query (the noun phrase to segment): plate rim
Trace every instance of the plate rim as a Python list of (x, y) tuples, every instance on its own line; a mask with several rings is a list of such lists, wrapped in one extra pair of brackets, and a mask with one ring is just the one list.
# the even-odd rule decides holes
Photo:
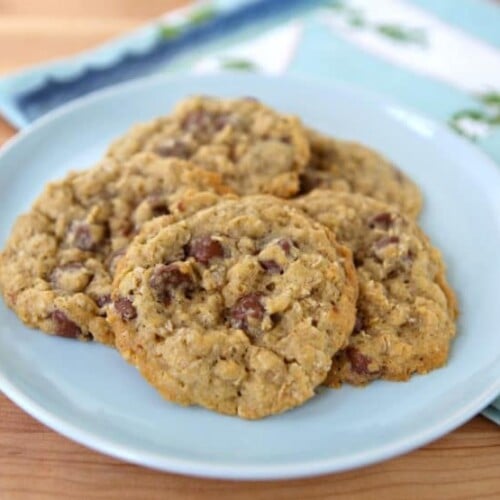
[(71, 423), (47, 410), (17, 389), (4, 375), (0, 369), (0, 390), (14, 403), (36, 420), (42, 423), (54, 431), (73, 441), (90, 449), (119, 460), (163, 472), (176, 473), (200, 478), (256, 481), (263, 480), (280, 480), (306, 478), (352, 470), (385, 461), (421, 447), (450, 432), (470, 419), (497, 397), (500, 390), (500, 380), (485, 389), (459, 411), (442, 421), (437, 425), (410, 437), (403, 438), (390, 444), (376, 447), (367, 452), (361, 452), (349, 456), (311, 462), (285, 465), (257, 466), (240, 465), (233, 467), (226, 465), (215, 465), (203, 460), (185, 460), (115, 443), (112, 439), (100, 437)]
[[(67, 438), (94, 450), (118, 459), (158, 470), (208, 478), (254, 480), (288, 479), (314, 476), (355, 469), (397, 456), (424, 445), (450, 432), (470, 419), (497, 397), (500, 392), (500, 365), (497, 380), (484, 388), (474, 398), (470, 398), (464, 406), (436, 424), (414, 435), (346, 457), (338, 457), (294, 464), (257, 466), (253, 465), (240, 465), (233, 467), (229, 465), (209, 463), (205, 460), (185, 459), (145, 450), (136, 446), (127, 446), (71, 423), (24, 394), (0, 367), (0, 390), (13, 402), (34, 418)], [(378, 93), (358, 86), (336, 81), (327, 81), (315, 78), (290, 76), (243, 75), (231, 73), (231, 78), (247, 82), (254, 80), (280, 81), (291, 81), (305, 86), (320, 87), (324, 90), (336, 89), (358, 95), (386, 113), (389, 108), (399, 109), (422, 121), (438, 136), (432, 143), (438, 145), (444, 140), (456, 148), (477, 157), (482, 176), (495, 176), (500, 186), (500, 170), (493, 160), (482, 151), (421, 112)], [(155, 75), (137, 79), (97, 91), (55, 109), (20, 131), (0, 148), (0, 162), (11, 150), (21, 146), (24, 139), (53, 122), (75, 113), (89, 105), (117, 94), (145, 87), (196, 79), (215, 80), (229, 76), (229, 72), (213, 75)]]

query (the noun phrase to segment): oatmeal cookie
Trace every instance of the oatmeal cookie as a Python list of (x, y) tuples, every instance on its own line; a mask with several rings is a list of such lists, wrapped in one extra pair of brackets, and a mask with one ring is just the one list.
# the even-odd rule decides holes
[(447, 360), (451, 339), (455, 336), (457, 309), (455, 297), (446, 280), (444, 263), (438, 250), (433, 247), (414, 221), (391, 206), (368, 197), (357, 195), (318, 190), (298, 200), (296, 204), (309, 215), (332, 230), (340, 242), (351, 248), (359, 280), (359, 294), (356, 323), (347, 348), (339, 352), (334, 358), (328, 382), (335, 387), (344, 381), (359, 386), (377, 378), (392, 380), (406, 380), (414, 373), (424, 374), (443, 365)]
[(311, 397), (330, 369), (332, 355), (345, 346), (354, 323), (357, 281), (349, 250), (338, 244), (329, 230), (314, 222), (299, 211), (267, 196), (254, 196), (235, 201), (224, 201), (176, 224), (164, 224), (161, 218), (149, 223), (146, 236), (140, 234), (133, 242), (119, 265), (113, 284), (113, 303), (108, 317), (116, 333), (116, 347), (166, 399), (184, 405), (197, 404), (222, 413), (253, 419), (281, 412), (301, 404)]
[(417, 186), (395, 166), (380, 154), (366, 146), (353, 142), (343, 141), (325, 136), (313, 130), (308, 130), (308, 138), (310, 143), (311, 157), (308, 165), (301, 176), (301, 194), (305, 194), (314, 189), (331, 189), (336, 191), (356, 193), (371, 197), (396, 206), (404, 213), (414, 218), (418, 216), (422, 207), (422, 196)]
[(160, 158), (143, 152), (124, 164), (109, 159), (88, 170), (70, 173), (66, 178), (49, 184), (29, 212), (19, 217), (0, 257), (0, 288), (7, 303), (26, 324), (52, 334), (84, 340), (95, 339), (104, 343), (113, 343), (113, 335), (106, 320), (113, 270), (117, 260), (143, 223), (158, 215), (167, 214), (170, 221), (177, 220), (217, 201), (219, 195), (228, 191), (217, 175), (201, 170), (182, 160)]
[(267, 193), (282, 197), (289, 197), (297, 193), (299, 186), (298, 176), (309, 160), (309, 145), (300, 121), (294, 117), (281, 115), (254, 99), (249, 98), (226, 100), (207, 97), (192, 97), (181, 102), (172, 114), (135, 127), (112, 145), (108, 153), (112, 158), (125, 159), (139, 151), (150, 151), (160, 156), (188, 159), (202, 168), (219, 173), (225, 182), (239, 194), (252, 194)]

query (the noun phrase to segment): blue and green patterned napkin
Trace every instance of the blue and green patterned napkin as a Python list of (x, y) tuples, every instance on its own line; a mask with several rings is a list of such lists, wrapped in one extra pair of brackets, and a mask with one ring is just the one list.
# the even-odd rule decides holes
[[(339, 80), (386, 94), (440, 121), (478, 146), (500, 163), (500, 6), (491, 0), (215, 0), (206, 2), (195, 2), (191, 7), (179, 10), (128, 35), (80, 55), (53, 63), (41, 65), (0, 79), (0, 112), (15, 126), (22, 128), (44, 114), (69, 101), (112, 84), (155, 73), (185, 71), (204, 73), (226, 70), (314, 76), (321, 79)], [(483, 413), (500, 425), (500, 398)]]

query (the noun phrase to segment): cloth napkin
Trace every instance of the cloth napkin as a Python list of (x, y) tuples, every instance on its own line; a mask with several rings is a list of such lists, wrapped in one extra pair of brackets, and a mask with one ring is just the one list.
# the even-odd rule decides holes
[[(207, 73), (225, 70), (314, 76), (321, 79), (343, 81), (385, 94), (425, 113), (477, 145), (500, 164), (500, 5), (490, 0), (324, 0), (215, 0), (193, 3), (190, 7), (178, 10), (127, 35), (92, 50), (64, 60), (38, 66), (0, 78), (0, 111), (9, 122), (21, 129), (51, 110), (74, 99), (112, 84), (155, 73), (184, 71)], [(500, 425), (500, 397), (483, 413)]]

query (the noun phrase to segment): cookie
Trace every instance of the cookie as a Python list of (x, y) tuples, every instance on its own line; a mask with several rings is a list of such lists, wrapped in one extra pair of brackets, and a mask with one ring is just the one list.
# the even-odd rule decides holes
[(184, 161), (175, 159), (162, 159), (150, 154), (140, 154), (124, 164), (109, 159), (88, 170), (71, 173), (63, 180), (51, 183), (47, 186), (30, 211), (17, 220), (4, 250), (0, 256), (0, 287), (6, 302), (27, 325), (39, 328), (48, 333), (84, 340), (95, 339), (104, 343), (113, 343), (113, 334), (106, 320), (106, 314), (110, 299), (110, 290), (114, 266), (129, 242), (144, 222), (162, 214), (169, 214), (168, 220), (176, 220), (215, 202), (219, 195), (229, 190), (220, 183), (219, 176), (199, 169)]
[[(185, 405), (196, 404), (226, 414), (254, 419), (281, 412), (301, 404), (311, 397), (330, 369), (332, 355), (345, 345), (354, 323), (357, 281), (349, 250), (338, 244), (329, 230), (272, 197), (257, 196), (220, 203), (178, 223), (163, 225), (161, 218), (149, 224), (147, 236), (138, 235), (121, 261), (113, 283), (113, 306), (108, 316), (116, 334), (116, 347), (167, 400)], [(157, 225), (156, 235), (150, 230)]]
[(440, 254), (412, 219), (400, 213), (394, 207), (368, 197), (357, 195), (318, 190), (298, 200), (297, 205), (313, 218), (333, 230), (338, 240), (352, 249), (359, 282), (359, 294), (356, 323), (348, 347), (335, 355), (328, 381), (330, 385), (336, 386), (343, 382), (361, 385), (378, 378), (393, 380), (406, 380), (414, 373), (424, 374), (443, 365), (447, 360), (451, 339), (455, 336), (457, 309), (455, 297), (446, 280), (444, 264)]
[(266, 193), (288, 198), (298, 192), (299, 186), (298, 176), (309, 160), (309, 145), (304, 131), (298, 118), (281, 115), (254, 99), (249, 98), (243, 99), (225, 100), (207, 97), (192, 97), (180, 103), (173, 114), (135, 127), (111, 146), (108, 153), (112, 158), (125, 159), (139, 151), (151, 151), (162, 157), (176, 157), (190, 160), (202, 168), (219, 173), (223, 177), (223, 182), (233, 188), (236, 193), (244, 195)]
[(305, 170), (301, 176), (301, 194), (305, 194), (314, 189), (331, 189), (336, 191), (358, 193), (396, 206), (404, 213), (414, 218), (420, 213), (422, 206), (422, 196), (417, 186), (394, 165), (377, 152), (363, 145), (353, 142), (343, 141), (325, 136), (313, 130), (308, 130), (308, 137), (310, 144), (311, 158)]

